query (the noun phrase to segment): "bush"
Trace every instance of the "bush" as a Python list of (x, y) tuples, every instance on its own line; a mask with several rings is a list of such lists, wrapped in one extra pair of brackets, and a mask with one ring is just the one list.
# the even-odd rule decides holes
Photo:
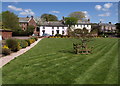
[(28, 42), (27, 42), (24, 40), (17, 40), (20, 44), (21, 48), (26, 48), (28, 46)]
[(29, 47), (31, 44), (29, 39), (26, 39), (28, 40), (25, 40), (28, 44)]
[(38, 39), (37, 37), (32, 37), (29, 39), (35, 39), (36, 42)]
[(63, 35), (59, 34), (54, 35), (57, 36), (61, 37)]
[(11, 51), (6, 45), (2, 48), (2, 54), (6, 55), (10, 55)]
[(31, 44), (35, 42), (35, 39), (29, 39), (30, 43)]
[(12, 49), (10, 50), (15, 52), (19, 50), (20, 50), (20, 46), (19, 42), (15, 39), (7, 39), (6, 42), (6, 46), (7, 44), (8, 48)]

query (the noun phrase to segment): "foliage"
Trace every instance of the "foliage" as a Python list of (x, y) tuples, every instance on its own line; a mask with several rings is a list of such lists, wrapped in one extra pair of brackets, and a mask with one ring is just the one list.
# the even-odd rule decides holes
[(25, 31), (27, 34), (28, 35), (32, 35), (34, 31), (35, 27), (31, 25), (30, 24), (27, 28), (27, 30)]
[(15, 39), (7, 39), (6, 41), (6, 45), (11, 49), (11, 51), (17, 52), (16, 51), (20, 50), (20, 46), (19, 42)]
[(117, 32), (116, 30), (118, 36), (120, 37), (120, 23), (116, 23), (115, 25), (116, 25)]
[(36, 42), (38, 39), (37, 37), (31, 37), (31, 39), (35, 39)]
[(3, 47), (2, 50), (2, 54), (5, 55), (10, 55), (11, 51), (9, 48), (7, 48)]
[(31, 44), (35, 42), (35, 39), (29, 39), (30, 43)]
[(4, 45), (3, 48), (9, 49), (7, 45)]
[(78, 19), (73, 17), (65, 17), (65, 23), (67, 26), (68, 24), (70, 28), (72, 24), (73, 25), (77, 24)]
[(56, 36), (60, 36), (61, 37), (63, 35), (59, 34), (54, 35)]
[(29, 39), (24, 40), (28, 43), (28, 46), (32, 45), (31, 44)]
[(79, 20), (83, 20), (84, 17), (85, 19), (85, 13), (81, 12), (82, 11), (78, 11), (76, 12), (72, 12), (69, 16), (69, 17), (73, 17), (78, 19)]
[(88, 30), (85, 28), (81, 29), (75, 29), (74, 32), (75, 36), (82, 37), (86, 37), (88, 34)]
[(55, 15), (49, 14), (44, 14), (40, 16), (42, 17), (41, 18), (45, 20), (46, 21), (58, 21), (58, 19)]
[(24, 40), (20, 39), (17, 39), (17, 40), (19, 43), (21, 47), (22, 48), (26, 48), (28, 46), (28, 42)]
[(25, 30), (24, 32), (21, 28), (19, 29), (17, 29), (13, 31), (12, 35), (15, 36), (28, 36), (28, 34)]
[(20, 28), (21, 29), (17, 29), (13, 31), (13, 36), (28, 36), (33, 34), (35, 27), (31, 25), (30, 24), (27, 28), (27, 30), (25, 30), (25, 31)]
[(4, 11), (3, 13), (2, 11), (2, 23), (5, 28), (10, 28), (8, 29), (14, 30), (20, 28), (19, 25), (19, 20), (17, 15), (16, 15), (12, 12), (8, 11)]

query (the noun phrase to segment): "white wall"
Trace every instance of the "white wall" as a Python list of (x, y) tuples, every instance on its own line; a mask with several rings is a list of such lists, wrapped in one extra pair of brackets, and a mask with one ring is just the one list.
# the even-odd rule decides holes
[(83, 29), (84, 27), (90, 32), (92, 27), (90, 26), (92, 25), (76, 25), (74, 26), (73, 24), (72, 28), (77, 29)]
[(47, 34), (52, 35), (52, 32), (53, 31), (54, 31), (54, 34), (53, 35), (55, 35), (57, 34), (57, 31), (55, 30), (59, 30), (59, 34), (62, 34), (62, 31), (64, 31), (64, 34), (62, 35), (67, 35), (67, 28), (69, 27), (64, 27), (64, 30), (63, 27), (59, 27), (59, 29), (56, 27), (55, 26), (53, 30), (52, 28), (53, 27), (47, 26), (46, 25), (44, 30), (43, 27), (44, 26), (40, 26), (40, 36), (44, 35), (43, 34), (43, 32), (41, 31), (45, 30), (45, 34)]

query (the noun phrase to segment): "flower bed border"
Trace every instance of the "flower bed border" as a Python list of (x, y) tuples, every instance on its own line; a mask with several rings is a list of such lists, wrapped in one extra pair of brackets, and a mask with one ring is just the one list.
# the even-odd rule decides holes
[(23, 54), (36, 45), (39, 41), (43, 39), (44, 38), (39, 38), (39, 39), (29, 46), (25, 48), (19, 50), (19, 51), (12, 53), (11, 54), (4, 57), (1, 57), (0, 60), (0, 69), (2, 67), (9, 62), (15, 58)]

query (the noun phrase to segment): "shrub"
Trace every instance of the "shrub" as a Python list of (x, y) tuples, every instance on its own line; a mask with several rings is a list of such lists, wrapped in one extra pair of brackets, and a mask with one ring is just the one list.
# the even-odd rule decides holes
[(30, 45), (31, 44), (29, 39), (28, 39), (26, 40), (25, 40), (28, 44), (29, 47)]
[(9, 48), (4, 48), (3, 46), (2, 50), (2, 54), (6, 55), (10, 55), (11, 51)]
[(29, 39), (30, 43), (31, 44), (35, 42), (35, 39)]
[(35, 37), (35, 41), (39, 40), (37, 39), (39, 38)]
[(20, 44), (21, 48), (26, 48), (28, 46), (28, 42), (27, 42), (24, 40), (17, 40)]
[(8, 48), (12, 49), (10, 50), (15, 52), (19, 50), (20, 50), (20, 46), (19, 42), (15, 39), (7, 39), (6, 42), (6, 46), (7, 44)]
[(29, 39), (35, 39), (36, 42), (38, 39), (37, 37), (32, 37)]
[(54, 35), (57, 36), (61, 37), (63, 35), (59, 34)]

